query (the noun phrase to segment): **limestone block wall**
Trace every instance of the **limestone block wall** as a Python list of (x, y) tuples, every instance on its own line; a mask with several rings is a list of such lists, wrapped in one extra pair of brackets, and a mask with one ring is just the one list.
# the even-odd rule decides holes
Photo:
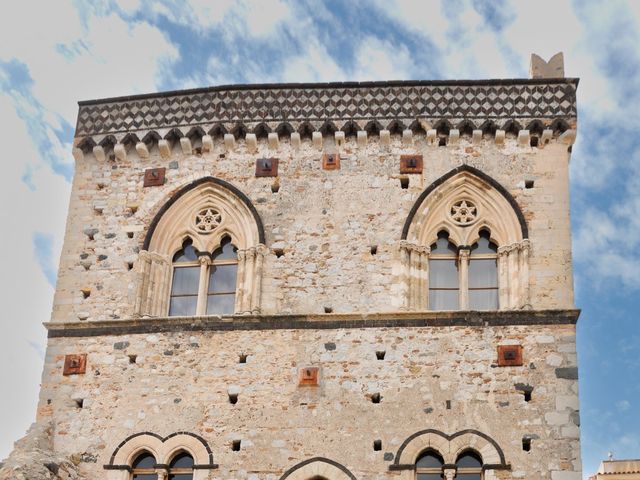
[[(492, 137), (476, 141), (463, 136), (458, 143), (440, 147), (430, 144), (424, 136), (415, 135), (409, 145), (398, 135), (392, 135), (390, 145), (382, 145), (374, 135), (362, 146), (351, 136), (338, 148), (333, 138), (324, 137), (322, 148), (305, 139), (297, 149), (284, 137), (271, 149), (267, 141), (259, 140), (254, 153), (240, 140), (231, 151), (216, 139), (210, 152), (185, 155), (176, 141), (168, 157), (163, 157), (154, 145), (148, 158), (141, 158), (133, 147), (120, 146), (119, 155), (109, 154), (102, 160), (87, 152), (77, 163), (52, 318), (56, 323), (131, 318), (136, 288), (136, 262), (152, 218), (178, 189), (204, 176), (213, 176), (231, 183), (249, 197), (264, 223), (267, 251), (264, 260), (261, 299), (262, 313), (322, 313), (325, 307), (340, 313), (400, 310), (402, 303), (399, 274), (400, 256), (398, 245), (405, 220), (420, 193), (438, 178), (460, 165), (467, 164), (491, 176), (511, 193), (526, 217), (531, 245), (529, 257), (530, 302), (533, 309), (573, 307), (568, 188), (568, 145), (555, 139), (539, 147), (524, 146), (509, 136), (501, 146)], [(400, 154), (423, 154), (424, 173), (401, 176), (399, 172)], [(279, 157), (278, 178), (255, 178), (255, 161), (262, 157)], [(151, 167), (166, 167), (166, 183), (159, 187), (142, 187), (144, 170)], [(340, 152), (340, 170), (322, 170), (322, 152)], [(401, 178), (408, 179), (407, 189), (401, 187)], [(273, 249), (279, 249), (285, 254), (277, 257)]]
[[(279, 479), (285, 471), (312, 457), (324, 457), (343, 465), (358, 479), (413, 478), (405, 471), (388, 470), (403, 442), (415, 432), (433, 428), (449, 435), (471, 428), (491, 437), (500, 446), (510, 470), (496, 470), (491, 478), (580, 479), (578, 391), (574, 325), (531, 325), (527, 326), (468, 326), (308, 329), (250, 329), (234, 331), (202, 331), (49, 338), (38, 411), (38, 422), (52, 422), (55, 452), (83, 459), (78, 468), (85, 478), (119, 478), (120, 472), (103, 470), (117, 446), (133, 433), (148, 432), (164, 437), (180, 431), (200, 435), (210, 446), (217, 469), (199, 471), (197, 479)], [(505, 344), (523, 345), (524, 367), (496, 367), (496, 347)], [(62, 376), (65, 354), (88, 353), (86, 375)], [(298, 386), (299, 369), (312, 366), (319, 367), (319, 387)], [(531, 440), (531, 451), (523, 451), (523, 437)], [(237, 404), (230, 403), (229, 394), (237, 393)], [(233, 441), (240, 441), (240, 451), (232, 451)], [(375, 440), (381, 441), (381, 450), (373, 450)], [(380, 403), (372, 403), (373, 395), (380, 394)], [(524, 391), (531, 391), (530, 401), (525, 401)], [(375, 352), (385, 352), (382, 360)]]

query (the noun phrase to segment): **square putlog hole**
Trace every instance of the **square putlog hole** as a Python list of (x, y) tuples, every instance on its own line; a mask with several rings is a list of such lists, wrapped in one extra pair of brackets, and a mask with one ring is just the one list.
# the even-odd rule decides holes
[(144, 187), (161, 186), (164, 184), (165, 178), (166, 169), (163, 167), (157, 168), (146, 169), (144, 173), (144, 177), (143, 184)]
[(523, 366), (523, 347), (520, 345), (498, 345), (498, 366)]
[(70, 354), (65, 356), (63, 371), (63, 375), (68, 376), (68, 375), (85, 374), (86, 372), (86, 362), (87, 354)]
[(256, 160), (255, 177), (278, 177), (278, 165), (279, 161), (278, 158), (261, 158)]
[(318, 386), (319, 378), (319, 367), (304, 367), (299, 370), (299, 386)]
[(325, 170), (336, 170), (340, 169), (340, 155), (336, 153), (330, 154), (324, 154), (322, 158), (322, 168)]
[(400, 160), (400, 174), (411, 174), (422, 173), (423, 169), (423, 155), (401, 155)]

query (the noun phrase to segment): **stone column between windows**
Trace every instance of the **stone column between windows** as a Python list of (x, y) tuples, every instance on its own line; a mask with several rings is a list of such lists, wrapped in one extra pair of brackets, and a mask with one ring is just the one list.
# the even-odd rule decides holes
[(530, 241), (526, 239), (520, 242), (520, 286), (521, 290), (520, 295), (520, 300), (521, 306), (525, 306), (530, 305), (529, 290), (529, 265)]
[(198, 257), (199, 265), (200, 263), (199, 282), (198, 297), (196, 309), (196, 315), (206, 315), (207, 304), (208, 282), (209, 268), (211, 264), (211, 260), (208, 255), (205, 255)]
[(521, 308), (529, 305), (529, 261), (530, 241), (526, 239), (520, 242), (504, 246), (498, 248), (498, 261), (499, 293), (500, 309)]
[(409, 273), (410, 251), (408, 247), (408, 242), (402, 240), (399, 245), (400, 259), (400, 280), (402, 300), (402, 310), (411, 310), (410, 301), (410, 277)]
[(260, 244), (255, 247), (255, 269), (253, 281), (253, 287), (251, 307), (251, 311), (254, 315), (260, 313), (261, 297), (261, 286), (262, 282), (264, 257), (266, 253), (266, 245)]
[(455, 478), (456, 474), (456, 468), (446, 468), (446, 466), (443, 470), (443, 478), (446, 480), (452, 480)]
[(469, 262), (470, 250), (467, 248), (461, 248), (458, 253), (459, 271), (459, 289), (460, 295), (459, 299), (460, 303), (460, 310), (469, 310), (468, 272), (469, 268)]
[(138, 287), (136, 292), (136, 296), (134, 304), (134, 315), (139, 316), (145, 315), (146, 305), (144, 305), (148, 300), (148, 294), (149, 273), (151, 266), (151, 256), (148, 251), (141, 251), (138, 258), (137, 268), (138, 272)]
[(508, 281), (509, 276), (507, 260), (507, 252), (499, 249), (497, 259), (498, 276), (499, 298), (499, 309), (503, 310), (509, 308), (509, 290), (508, 286), (509, 280)]
[(237, 252), (238, 266), (236, 284), (236, 289), (235, 306), (234, 311), (239, 314), (242, 310), (243, 301), (247, 294), (244, 282), (245, 272), (246, 255), (245, 250), (238, 250)]
[(399, 244), (401, 268), (400, 280), (402, 286), (401, 291), (404, 297), (403, 303), (403, 310), (418, 311), (428, 309), (429, 282), (429, 272), (428, 267), (430, 247), (417, 245), (402, 240)]
[(241, 308), (239, 313), (250, 314), (251, 310), (252, 298), (254, 286), (254, 274), (256, 250), (252, 247), (245, 250), (245, 262), (243, 280), (245, 294), (243, 296)]
[(519, 266), (517, 251), (517, 246), (511, 245), (507, 253), (508, 257), (509, 285), (509, 307), (514, 308), (518, 307), (519, 281), (519, 273), (518, 264)]
[(134, 316), (163, 316), (167, 314), (167, 304), (171, 279), (171, 272), (170, 263), (168, 257), (155, 253), (151, 253), (147, 251), (141, 251), (138, 259), (136, 271), (137, 271), (138, 286), (134, 303)]

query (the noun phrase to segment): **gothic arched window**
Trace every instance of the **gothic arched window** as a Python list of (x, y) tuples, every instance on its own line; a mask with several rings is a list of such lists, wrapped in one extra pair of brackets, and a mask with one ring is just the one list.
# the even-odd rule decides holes
[(456, 461), (456, 480), (482, 480), (482, 460), (474, 451), (466, 451), (459, 455)]
[(431, 253), (429, 259), (429, 305), (431, 310), (458, 310), (460, 304), (459, 300), (460, 288), (458, 261), (458, 250), (456, 246), (449, 241), (449, 236), (447, 232), (441, 231), (438, 235), (437, 241), (431, 245)]
[(421, 455), (416, 462), (416, 480), (441, 480), (444, 462), (443, 458), (436, 452), (432, 450), (428, 450)]
[(490, 232), (484, 229), (479, 232), (480, 237), (476, 243), (472, 246), (469, 258), (468, 278), (469, 300), (469, 310), (498, 310), (498, 288), (497, 245), (490, 240)]
[(219, 247), (213, 253), (203, 252), (198, 252), (193, 246), (191, 239), (185, 239), (181, 249), (173, 256), (173, 272), (169, 308), (169, 316), (186, 316), (212, 314), (233, 314), (235, 309), (235, 299), (237, 279), (237, 249), (231, 242), (231, 237), (224, 236)]
[(181, 452), (173, 458), (169, 465), (168, 480), (193, 480), (193, 472), (194, 460), (192, 456), (185, 452)]
[(137, 456), (132, 465), (132, 480), (157, 480), (158, 477), (155, 468), (156, 464), (156, 460), (153, 455), (146, 451), (143, 451)]
[(218, 178), (206, 177), (197, 180), (177, 191), (161, 206), (155, 206), (158, 210), (149, 227), (135, 269), (137, 284), (133, 313), (137, 317), (185, 316), (215, 314), (257, 314), (261, 311), (263, 266), (266, 253), (264, 230), (259, 215), (247, 197), (234, 186)]
[(525, 218), (516, 201), (505, 188), (482, 172), (472, 167), (461, 166), (437, 179), (422, 193), (413, 206), (405, 223), (400, 243), (400, 296), (391, 300), (393, 304), (410, 311), (433, 310), (500, 310), (530, 308), (529, 256), (531, 247)]

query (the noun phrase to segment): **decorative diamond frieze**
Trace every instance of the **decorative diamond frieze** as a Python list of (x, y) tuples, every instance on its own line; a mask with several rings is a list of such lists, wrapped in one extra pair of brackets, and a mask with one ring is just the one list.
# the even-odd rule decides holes
[(247, 124), (265, 121), (314, 122), (373, 119), (386, 126), (394, 120), (402, 120), (407, 126), (418, 118), (489, 118), (498, 119), (503, 118), (576, 119), (576, 83), (574, 79), (545, 82), (526, 80), (504, 80), (471, 82), (406, 82), (264, 86), (233, 86), (181, 92), (98, 101), (81, 102), (75, 136), (101, 135), (120, 132), (236, 122)]

